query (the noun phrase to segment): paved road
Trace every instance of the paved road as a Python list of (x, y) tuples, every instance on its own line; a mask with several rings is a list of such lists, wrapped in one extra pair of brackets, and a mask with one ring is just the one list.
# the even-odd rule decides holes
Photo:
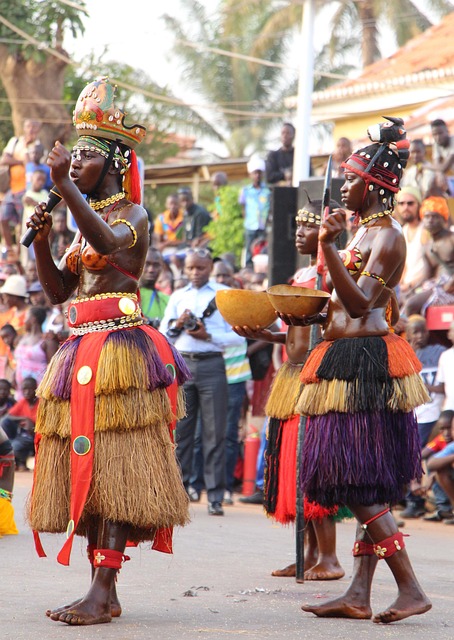
[[(132, 561), (125, 564), (119, 577), (118, 590), (124, 614), (112, 623), (90, 627), (71, 627), (51, 621), (43, 615), (46, 608), (69, 602), (88, 590), (89, 568), (82, 543), (76, 541), (70, 568), (59, 565), (55, 558), (63, 539), (59, 536), (42, 536), (49, 557), (41, 560), (35, 555), (31, 535), (23, 520), (23, 506), (31, 485), (31, 474), (16, 474), (14, 506), (20, 535), (0, 538), (0, 555), (1, 559), (0, 636), (2, 640), (106, 639), (135, 640), (223, 640), (230, 638), (274, 640), (339, 639), (454, 640), (453, 538), (454, 527), (419, 521), (406, 523), (407, 545), (417, 574), (435, 607), (427, 614), (387, 626), (376, 625), (368, 621), (319, 619), (300, 610), (301, 603), (319, 601), (341, 594), (348, 583), (352, 565), (351, 550), (355, 527), (352, 521), (338, 525), (338, 554), (347, 574), (343, 580), (331, 582), (307, 582), (300, 586), (292, 579), (278, 579), (270, 576), (271, 569), (287, 565), (293, 558), (293, 529), (277, 526), (265, 517), (260, 507), (237, 504), (226, 508), (225, 518), (207, 516), (205, 503), (192, 506), (192, 524), (176, 532), (174, 556), (159, 554), (144, 547), (131, 550)], [(395, 594), (395, 586), (386, 565), (381, 562), (374, 581), (373, 610), (380, 610), (392, 602)]]

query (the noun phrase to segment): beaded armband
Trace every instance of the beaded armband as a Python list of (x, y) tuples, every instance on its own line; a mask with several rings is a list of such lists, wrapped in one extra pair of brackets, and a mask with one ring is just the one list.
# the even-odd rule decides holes
[(376, 274), (372, 273), (368, 271), (364, 271), (359, 275), (370, 277), (375, 279), (382, 284), (382, 286), (386, 287), (387, 286), (386, 283), (383, 278), (382, 278)]
[(128, 226), (133, 236), (133, 242), (127, 247), (128, 249), (134, 247), (137, 242), (138, 236), (134, 226), (128, 221), (126, 219), (122, 219), (118, 218), (109, 225), (112, 227), (118, 224), (122, 223)]

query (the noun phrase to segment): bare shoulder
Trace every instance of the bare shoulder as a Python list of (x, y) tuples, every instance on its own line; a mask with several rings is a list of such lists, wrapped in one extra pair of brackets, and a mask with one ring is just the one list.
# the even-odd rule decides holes
[(123, 206), (113, 211), (109, 219), (109, 223), (110, 225), (117, 220), (125, 220), (137, 227), (148, 227), (148, 216), (146, 210), (140, 205), (129, 202)]

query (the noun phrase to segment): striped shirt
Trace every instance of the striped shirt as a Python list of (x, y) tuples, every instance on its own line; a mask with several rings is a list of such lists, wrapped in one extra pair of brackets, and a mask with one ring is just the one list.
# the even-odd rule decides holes
[(228, 384), (232, 384), (246, 381), (251, 379), (252, 377), (249, 361), (247, 354), (247, 342), (245, 338), (243, 345), (227, 347), (224, 352), (224, 359)]

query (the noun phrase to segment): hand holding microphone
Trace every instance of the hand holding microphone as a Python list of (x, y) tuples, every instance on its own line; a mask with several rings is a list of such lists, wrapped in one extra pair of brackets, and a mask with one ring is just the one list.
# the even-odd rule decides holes
[[(41, 212), (40, 217), (44, 215), (46, 212), (50, 214), (54, 207), (61, 201), (62, 197), (56, 187), (52, 185), (44, 210), (40, 206)], [(29, 227), (22, 237), (20, 243), (24, 246), (28, 248), (32, 243), (38, 233), (39, 229), (35, 227)]]

